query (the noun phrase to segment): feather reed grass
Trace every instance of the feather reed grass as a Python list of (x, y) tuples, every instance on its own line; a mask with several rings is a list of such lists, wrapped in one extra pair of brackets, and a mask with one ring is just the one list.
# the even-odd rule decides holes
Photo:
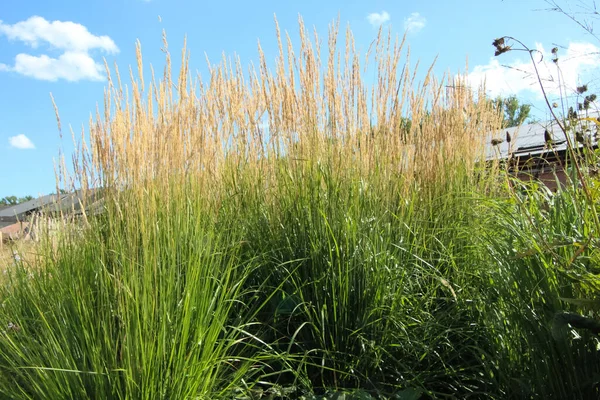
[[(187, 48), (183, 49), (176, 77), (165, 37), (165, 66), (160, 79), (152, 67), (150, 79), (144, 76), (141, 45), (137, 43), (137, 76), (130, 70), (130, 87), (123, 84), (118, 67), (109, 72), (103, 114), (98, 110), (73, 159), (74, 175), (61, 166), (57, 178), (90, 193), (100, 189), (104, 197), (102, 214), (85, 215), (77, 236), (64, 229), (42, 258), (44, 265), (32, 274), (20, 267), (0, 289), (0, 321), (8, 327), (0, 339), (0, 395), (12, 398), (95, 398), (138, 399), (293, 398), (353, 390), (362, 398), (523, 398), (523, 388), (515, 383), (517, 370), (530, 395), (548, 394), (549, 379), (563, 400), (591, 390), (576, 374), (598, 371), (552, 341), (544, 319), (560, 307), (560, 297), (575, 297), (573, 290), (591, 290), (591, 280), (580, 270), (578, 285), (568, 286), (574, 275), (559, 273), (539, 254), (514, 261), (510, 254), (536, 244), (535, 230), (521, 230), (522, 215), (541, 219), (540, 201), (516, 202), (499, 165), (483, 166), (485, 138), (500, 126), (500, 117), (487, 102), (476, 101), (484, 92), (473, 93), (460, 75), (437, 80), (430, 67), (419, 83), (405, 42), (381, 31), (363, 58), (357, 53), (350, 29), (341, 41), (338, 24), (331, 25), (326, 48), (316, 33), (312, 37), (300, 18), (300, 41), (297, 47), (275, 22), (279, 51), (273, 67), (259, 45), (258, 64), (245, 70), (238, 58), (209, 65), (209, 77), (192, 77)], [(542, 228), (549, 232), (562, 229), (568, 222), (555, 213)], [(564, 195), (564, 208), (572, 210), (579, 197)], [(590, 358), (587, 338), (576, 351)], [(578, 392), (565, 389), (575, 381)]]

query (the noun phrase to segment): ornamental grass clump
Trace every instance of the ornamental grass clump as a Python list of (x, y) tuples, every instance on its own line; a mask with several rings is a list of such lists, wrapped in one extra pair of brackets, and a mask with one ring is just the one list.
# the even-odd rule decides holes
[[(175, 69), (165, 39), (166, 61), (161, 77), (143, 65), (141, 45), (137, 43), (138, 73), (124, 86), (118, 68), (109, 69), (103, 114), (98, 111), (78, 144), (72, 175), (63, 164), (58, 177), (90, 194), (102, 192), (101, 213), (82, 213), (74, 235), (67, 223), (50, 244), (41, 247), (41, 264), (32, 274), (21, 264), (0, 289), (0, 323), (13, 327), (0, 337), (0, 395), (12, 398), (108, 398), (125, 399), (308, 398), (312, 395), (336, 396), (347, 390), (358, 396), (409, 398), (510, 398), (515, 392), (511, 368), (525, 365), (522, 346), (544, 322), (513, 311), (530, 300), (521, 294), (512, 304), (510, 287), (518, 273), (504, 256), (515, 231), (493, 201), (510, 201), (507, 179), (498, 163), (483, 163), (488, 133), (501, 127), (501, 118), (489, 103), (476, 100), (485, 93), (468, 90), (463, 76), (436, 78), (431, 69), (420, 75), (411, 67), (406, 42), (380, 32), (365, 56), (358, 55), (350, 29), (341, 41), (337, 25), (333, 24), (325, 47), (315, 32), (313, 40), (300, 19), (300, 43), (295, 46), (276, 24), (279, 53), (273, 64), (259, 46), (258, 63), (246, 71), (238, 59), (208, 65), (209, 76), (192, 76), (186, 47)], [(501, 324), (508, 311), (516, 323)], [(541, 354), (549, 348), (542, 343), (535, 349)], [(548, 279), (541, 274), (525, 278)]]

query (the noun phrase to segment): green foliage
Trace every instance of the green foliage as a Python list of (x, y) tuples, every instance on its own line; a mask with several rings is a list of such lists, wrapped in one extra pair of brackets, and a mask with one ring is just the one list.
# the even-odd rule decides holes
[(499, 96), (491, 101), (495, 109), (503, 113), (503, 127), (506, 128), (518, 126), (526, 122), (530, 116), (531, 109), (531, 105), (527, 104), (522, 104), (516, 96), (513, 95), (505, 98)]
[[(490, 270), (490, 287), (487, 316), (489, 328), (497, 330), (498, 351), (495, 362), (503, 375), (501, 382), (506, 392), (511, 393), (513, 398), (554, 398), (561, 399), (598, 398), (600, 359), (597, 354), (598, 338), (589, 331), (564, 327), (566, 331), (564, 337), (556, 336), (556, 317), (564, 311), (582, 313), (593, 318), (598, 318), (597, 310), (593, 312), (581, 304), (588, 304), (585, 300), (576, 301), (572, 299), (591, 299), (596, 297), (600, 286), (595, 270), (598, 260), (592, 261), (596, 252), (592, 246), (599, 234), (590, 224), (598, 205), (586, 208), (587, 199), (580, 189), (568, 187), (552, 193), (536, 184), (522, 186), (523, 191), (516, 194), (508, 201), (493, 200), (493, 210), (487, 223), (495, 228), (478, 242), (485, 244), (494, 261)], [(553, 362), (541, 362), (542, 358)]]
[[(44, 263), (34, 273), (20, 262), (0, 292), (2, 303), (1, 319), (8, 332), (0, 341), (0, 398), (24, 398), (82, 399), (89, 398), (148, 398), (159, 399), (210, 398), (219, 397), (242, 377), (253, 379), (243, 352), (236, 353), (236, 360), (230, 352), (240, 340), (252, 340), (243, 334), (242, 313), (252, 316), (252, 310), (239, 302), (245, 279), (255, 269), (253, 260), (239, 258), (240, 245), (235, 232), (214, 232), (203, 225), (201, 204), (162, 203), (166, 208), (155, 208), (151, 219), (146, 219), (155, 199), (150, 199), (139, 214), (125, 196), (111, 204), (132, 207), (125, 222), (115, 214), (117, 210), (111, 207), (80, 238), (74, 239), (72, 233), (59, 238), (55, 255), (45, 253)], [(167, 209), (180, 206), (183, 213), (172, 218)], [(260, 362), (260, 352), (255, 350), (253, 363)], [(48, 244), (42, 251), (53, 252)]]
[[(37, 266), (15, 256), (15, 266), (6, 266), (6, 281), (0, 288), (0, 399), (351, 399), (578, 399), (599, 398), (600, 362), (597, 337), (586, 330), (569, 327), (556, 318), (566, 312), (597, 318), (600, 263), (597, 178), (587, 175), (553, 193), (535, 183), (522, 184), (497, 169), (474, 170), (466, 156), (469, 144), (463, 141), (436, 159), (442, 148), (425, 141), (421, 168), (405, 174), (395, 170), (405, 153), (391, 154), (386, 146), (368, 169), (358, 162), (368, 151), (357, 149), (357, 160), (339, 156), (345, 141), (326, 138), (306, 152), (306, 159), (255, 157), (254, 164), (243, 157), (221, 157), (216, 179), (208, 173), (177, 175), (177, 157), (164, 158), (170, 172), (147, 180), (134, 180), (120, 192), (109, 185), (104, 192), (103, 213), (88, 216), (82, 224), (65, 227), (39, 246)], [(424, 116), (420, 130), (444, 134), (436, 143), (451, 146), (468, 121), (461, 109), (445, 119), (443, 111)], [(510, 107), (509, 123), (522, 123), (530, 112), (515, 101), (496, 100), (504, 113)], [(159, 168), (146, 153), (135, 153), (130, 167)], [(404, 135), (413, 131), (410, 120), (401, 119), (398, 128)], [(165, 121), (185, 122), (180, 114), (167, 114)], [(470, 110), (483, 119), (489, 117), (483, 107)], [(195, 107), (172, 107), (200, 115)], [(320, 138), (317, 124), (306, 130)], [(142, 154), (151, 161), (139, 166)], [(151, 148), (164, 148), (151, 141)]]
[(0, 206), (10, 206), (19, 204), (33, 199), (33, 197), (28, 195), (28, 196), (21, 197), (13, 196), (7, 196), (1, 199), (0, 200)]
[[(387, 197), (349, 172), (337, 178), (328, 165), (320, 164), (301, 173), (281, 167), (276, 202), (267, 201), (269, 191), (243, 170), (225, 187), (237, 196), (224, 195), (217, 215), (194, 183), (165, 189), (146, 187), (144, 199), (124, 194), (107, 202), (107, 213), (97, 218), (78, 240), (64, 234), (55, 253), (35, 272), (20, 264), (1, 291), (0, 319), (7, 333), (0, 340), (0, 396), (14, 398), (258, 398), (465, 398), (474, 393), (485, 398), (595, 398), (600, 363), (595, 353), (596, 339), (582, 330), (578, 341), (569, 335), (557, 342), (551, 328), (556, 312), (581, 310), (579, 305), (561, 299), (590, 298), (598, 291), (598, 257), (591, 243), (598, 234), (582, 219), (575, 218), (586, 200), (575, 188), (553, 194), (531, 185), (507, 197), (485, 196), (482, 184), (456, 172), (451, 185), (416, 191), (408, 199), (391, 195), (401, 187), (389, 184)], [(129, 210), (125, 219), (119, 209)]]

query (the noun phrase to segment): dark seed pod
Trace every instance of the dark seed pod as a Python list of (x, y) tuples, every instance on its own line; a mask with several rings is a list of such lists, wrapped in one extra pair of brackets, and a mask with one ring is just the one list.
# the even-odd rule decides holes
[(504, 38), (502, 37), (494, 40), (492, 44), (493, 46), (498, 47), (504, 45)]

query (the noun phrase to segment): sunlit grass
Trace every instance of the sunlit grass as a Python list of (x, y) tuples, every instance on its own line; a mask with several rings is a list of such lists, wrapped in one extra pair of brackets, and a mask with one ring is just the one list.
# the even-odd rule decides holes
[[(594, 385), (599, 369), (592, 336), (557, 342), (552, 333), (552, 320), (558, 311), (583, 309), (561, 299), (595, 298), (595, 229), (588, 222), (597, 207), (572, 187), (553, 195), (533, 186), (517, 190), (498, 165), (482, 167), (483, 137), (500, 126), (500, 116), (468, 90), (456, 90), (462, 79), (436, 79), (429, 72), (419, 85), (404, 53), (404, 43), (380, 34), (367, 57), (374, 62), (375, 86), (363, 81), (368, 60), (355, 53), (350, 30), (341, 44), (334, 28), (325, 49), (314, 43), (301, 23), (301, 44), (297, 47), (277, 31), (282, 46), (274, 71), (269, 71), (266, 56), (259, 52), (260, 64), (248, 74), (238, 61), (211, 65), (209, 78), (192, 80), (185, 50), (177, 80), (172, 78), (170, 55), (161, 79), (143, 80), (141, 50), (138, 45), (139, 73), (126, 90), (115, 69), (107, 86), (104, 114), (91, 121), (88, 140), (80, 142), (73, 177), (63, 171), (60, 179), (86, 188), (103, 186), (105, 198), (103, 214), (83, 216), (75, 233), (66, 226), (51, 242), (40, 243), (41, 265), (33, 273), (19, 263), (0, 290), (0, 324), (7, 328), (0, 338), (0, 395), (16, 399), (47, 398), (149, 399), (290, 398), (346, 391), (365, 397), (400, 398), (583, 398), (596, 393)], [(265, 114), (269, 122), (267, 131), (260, 122)]]

